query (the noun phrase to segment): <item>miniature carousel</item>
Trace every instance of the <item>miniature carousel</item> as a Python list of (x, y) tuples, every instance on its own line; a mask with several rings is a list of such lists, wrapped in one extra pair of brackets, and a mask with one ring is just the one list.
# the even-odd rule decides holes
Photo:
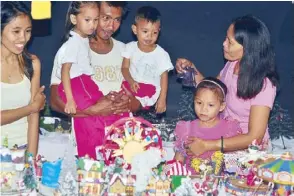
[(256, 175), (261, 179), (269, 183), (270, 190), (274, 192), (279, 195), (290, 195), (290, 192), (293, 192), (294, 180), (294, 158), (292, 154), (288, 152), (285, 152), (281, 157), (269, 162), (262, 164), (258, 165), (256, 169)]
[(294, 160), (292, 155), (288, 152), (277, 158), (271, 156), (263, 157), (255, 162), (246, 176), (239, 176), (232, 178), (227, 179), (226, 186), (226, 192), (230, 193), (234, 195), (289, 195), (293, 192), (294, 180)]

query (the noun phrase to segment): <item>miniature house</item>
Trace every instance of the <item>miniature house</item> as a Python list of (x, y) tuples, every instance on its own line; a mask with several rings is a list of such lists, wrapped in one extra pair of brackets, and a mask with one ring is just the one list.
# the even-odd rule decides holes
[(113, 194), (120, 195), (133, 195), (134, 193), (134, 184), (136, 179), (135, 176), (130, 175), (128, 176), (123, 176), (119, 174), (115, 173), (110, 179), (111, 179), (109, 185), (109, 190), (108, 195), (115, 195)]
[(166, 179), (164, 180), (159, 177), (158, 178), (152, 177), (151, 177), (149, 181), (149, 183), (146, 189), (148, 193), (148, 195), (164, 196), (168, 196), (170, 192), (171, 179)]

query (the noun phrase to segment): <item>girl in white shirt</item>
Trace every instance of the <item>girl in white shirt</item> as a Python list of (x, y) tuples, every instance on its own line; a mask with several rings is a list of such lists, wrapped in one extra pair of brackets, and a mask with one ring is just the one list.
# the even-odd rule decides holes
[(90, 77), (93, 73), (93, 69), (90, 63), (90, 49), (88, 36), (93, 34), (96, 29), (98, 22), (99, 10), (97, 2), (90, 2), (74, 1), (70, 3), (66, 19), (64, 42), (60, 49), (58, 51), (55, 58), (58, 62), (57, 77), (61, 78), (62, 82), (59, 87), (59, 94), (66, 104), (65, 107), (65, 113), (72, 114), (76, 114), (77, 102), (79, 102), (77, 106), (84, 107), (87, 105), (84, 101), (83, 96), (86, 95), (90, 96), (90, 94), (85, 87), (89, 85), (97, 87)]
[[(65, 113), (70, 114), (76, 114), (76, 109), (83, 110), (95, 104), (100, 98), (104, 97), (103, 93), (92, 79), (91, 77), (94, 73), (91, 63), (91, 56), (88, 36), (93, 34), (98, 24), (99, 8), (97, 2), (81, 1), (73, 1), (70, 5), (67, 13), (66, 28), (66, 33), (64, 38), (65, 42), (58, 51), (55, 57), (54, 64), (57, 64), (56, 76), (62, 80), (58, 87), (58, 94), (65, 104)], [(73, 124), (77, 145), (78, 155), (80, 157), (87, 155), (96, 160), (96, 154), (95, 150), (96, 146), (102, 145), (105, 134), (105, 127), (118, 119), (119, 115), (112, 115), (108, 116), (98, 116), (74, 117)]]

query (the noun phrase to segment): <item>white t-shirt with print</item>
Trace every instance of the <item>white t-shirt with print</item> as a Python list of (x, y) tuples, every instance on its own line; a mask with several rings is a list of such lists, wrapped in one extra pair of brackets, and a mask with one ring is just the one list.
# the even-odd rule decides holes
[(136, 97), (141, 103), (143, 107), (147, 106), (151, 106), (155, 104), (159, 96), (161, 88), (160, 86), (161, 74), (166, 71), (169, 71), (174, 69), (169, 55), (163, 48), (157, 45), (154, 51), (148, 53), (141, 51), (138, 47), (137, 42), (134, 41), (127, 44), (125, 50), (122, 54), (122, 56), (130, 60), (130, 73), (134, 80), (139, 83), (151, 84), (156, 87), (156, 92), (151, 98), (147, 97), (139, 98), (141, 97)]
[(83, 74), (89, 75), (93, 75), (93, 69), (90, 62), (90, 50), (89, 41), (88, 37), (84, 38), (82, 37), (77, 33), (73, 31), (70, 31), (71, 37), (61, 46), (56, 55), (54, 61), (54, 65), (52, 74), (51, 79), (51, 84), (53, 78), (53, 82), (59, 84), (61, 81), (61, 74), (62, 64), (67, 63), (72, 63), (72, 65), (70, 71), (70, 78), (74, 78)]
[[(123, 58), (121, 54), (125, 47), (125, 44), (112, 38), (113, 43), (113, 47), (111, 51), (109, 53), (105, 54), (99, 54), (95, 52), (90, 49), (90, 52), (91, 64), (93, 68), (94, 73), (92, 76), (93, 81), (98, 85), (100, 90), (102, 91), (104, 95), (106, 95), (111, 91), (120, 91), (123, 78), (121, 71), (122, 62)], [(55, 63), (56, 59), (55, 59), (52, 73), (51, 78), (51, 85), (61, 83), (61, 79), (56, 76), (57, 63)]]
[[(105, 54), (99, 54), (95, 52), (90, 49), (90, 57), (92, 66), (94, 71), (94, 75), (92, 75), (92, 78), (99, 87), (105, 96), (111, 91), (120, 91), (122, 83), (123, 77), (121, 72), (122, 60), (123, 62), (122, 52), (125, 48), (125, 44), (112, 38), (113, 44), (113, 48), (109, 53)], [(56, 76), (57, 64), (57, 59), (55, 58), (52, 72), (51, 77), (51, 85), (61, 84), (61, 79)], [(72, 118), (72, 129), (71, 136), (73, 140), (75, 148), (75, 154), (77, 154), (76, 141), (74, 131), (75, 133), (74, 126), (74, 118)]]
[(112, 49), (109, 53), (105, 54), (99, 54), (91, 50), (91, 62), (94, 70), (94, 74), (92, 78), (99, 87), (99, 91), (100, 89), (102, 91), (104, 95), (106, 95), (111, 91), (117, 91), (117, 92), (121, 90), (121, 88), (123, 77), (121, 71), (122, 62), (123, 58), (122, 56), (122, 52), (125, 48), (125, 44), (112, 38), (113, 43), (113, 47)]

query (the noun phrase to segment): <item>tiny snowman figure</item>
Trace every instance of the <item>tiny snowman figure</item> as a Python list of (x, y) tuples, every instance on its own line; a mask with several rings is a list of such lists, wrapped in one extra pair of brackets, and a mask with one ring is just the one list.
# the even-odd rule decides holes
[(78, 187), (77, 183), (73, 176), (71, 172), (67, 172), (65, 176), (64, 181), (60, 184), (59, 191), (62, 194), (60, 195), (66, 196), (70, 196), (77, 195), (78, 191), (77, 189)]

